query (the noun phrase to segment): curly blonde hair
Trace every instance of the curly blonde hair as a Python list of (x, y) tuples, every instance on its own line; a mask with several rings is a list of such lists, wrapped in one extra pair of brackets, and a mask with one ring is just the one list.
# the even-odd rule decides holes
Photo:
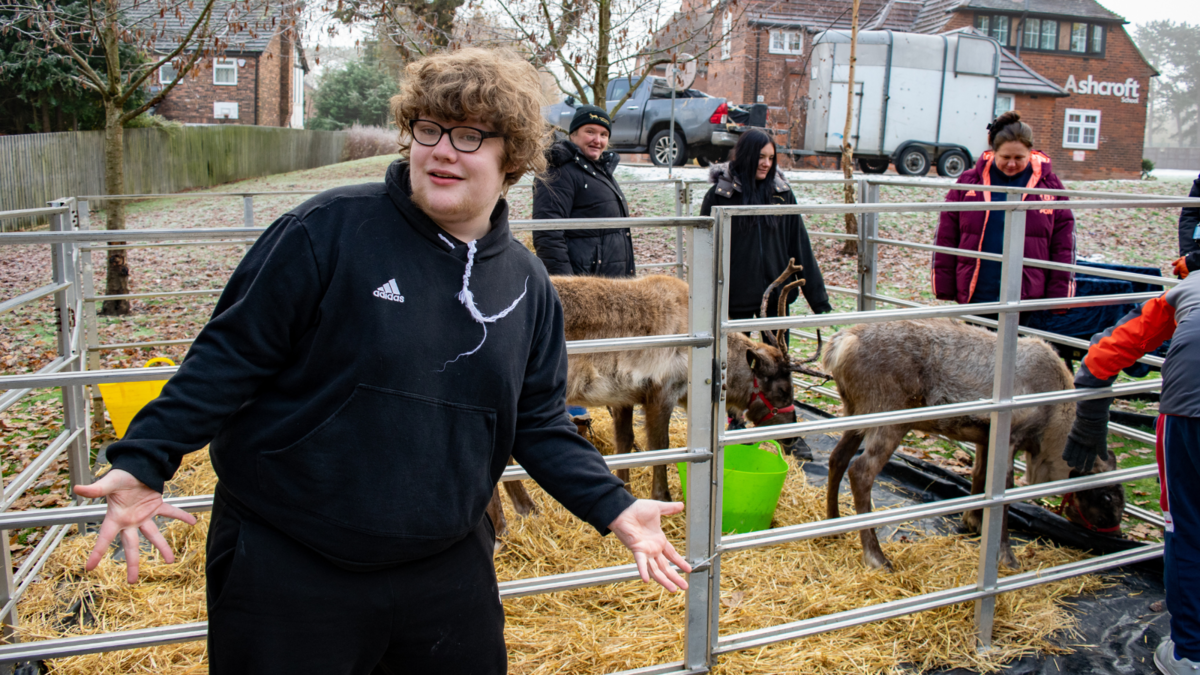
[(545, 154), (550, 141), (550, 128), (541, 115), (541, 83), (536, 69), (512, 50), (466, 48), (425, 57), (408, 65), (400, 93), (391, 99), (391, 111), (400, 133), (400, 155), (407, 158), (410, 154), (412, 141), (410, 122), (414, 118), (433, 117), (445, 120), (462, 121), (473, 118), (487, 123), (504, 136), (504, 165), (507, 170), (503, 187), (508, 188), (531, 170), (535, 176), (542, 175), (547, 165)]

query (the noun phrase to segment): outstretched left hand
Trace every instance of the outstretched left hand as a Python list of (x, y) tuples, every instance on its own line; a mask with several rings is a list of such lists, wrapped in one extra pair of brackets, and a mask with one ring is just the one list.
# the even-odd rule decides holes
[(670, 592), (688, 588), (688, 584), (669, 563), (673, 563), (686, 573), (691, 571), (690, 565), (679, 555), (663, 533), (660, 526), (660, 517), (681, 513), (685, 507), (681, 501), (668, 503), (651, 500), (638, 499), (607, 526), (633, 554), (642, 580), (649, 583), (652, 578)]

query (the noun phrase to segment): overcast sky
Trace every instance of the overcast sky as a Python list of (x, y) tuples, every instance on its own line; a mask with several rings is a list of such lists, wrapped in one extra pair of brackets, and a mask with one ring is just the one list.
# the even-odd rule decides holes
[(1200, 1), (1194, 0), (1099, 0), (1100, 4), (1112, 11), (1124, 17), (1133, 24), (1139, 24), (1159, 20), (1171, 19), (1176, 21), (1200, 25)]

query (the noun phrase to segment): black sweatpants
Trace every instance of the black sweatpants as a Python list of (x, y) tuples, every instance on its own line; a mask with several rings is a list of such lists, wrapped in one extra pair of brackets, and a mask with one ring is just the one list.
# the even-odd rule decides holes
[(217, 487), (207, 545), (208, 657), (212, 675), (252, 674), (256, 675), (318, 673), (325, 675), (468, 674), (472, 675), (506, 674), (506, 652), (503, 634), (504, 618), (493, 563), (494, 530), (486, 515), (471, 534), (442, 553), (375, 572), (347, 571), (233, 504)]

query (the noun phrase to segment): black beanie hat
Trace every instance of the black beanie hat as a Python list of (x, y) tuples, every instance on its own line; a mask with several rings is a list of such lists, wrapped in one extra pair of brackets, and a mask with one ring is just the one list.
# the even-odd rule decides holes
[(578, 108), (570, 124), (569, 133), (573, 133), (579, 128), (588, 124), (596, 124), (602, 126), (611, 133), (611, 124), (609, 116), (606, 110), (597, 106), (591, 105), (585, 105)]

